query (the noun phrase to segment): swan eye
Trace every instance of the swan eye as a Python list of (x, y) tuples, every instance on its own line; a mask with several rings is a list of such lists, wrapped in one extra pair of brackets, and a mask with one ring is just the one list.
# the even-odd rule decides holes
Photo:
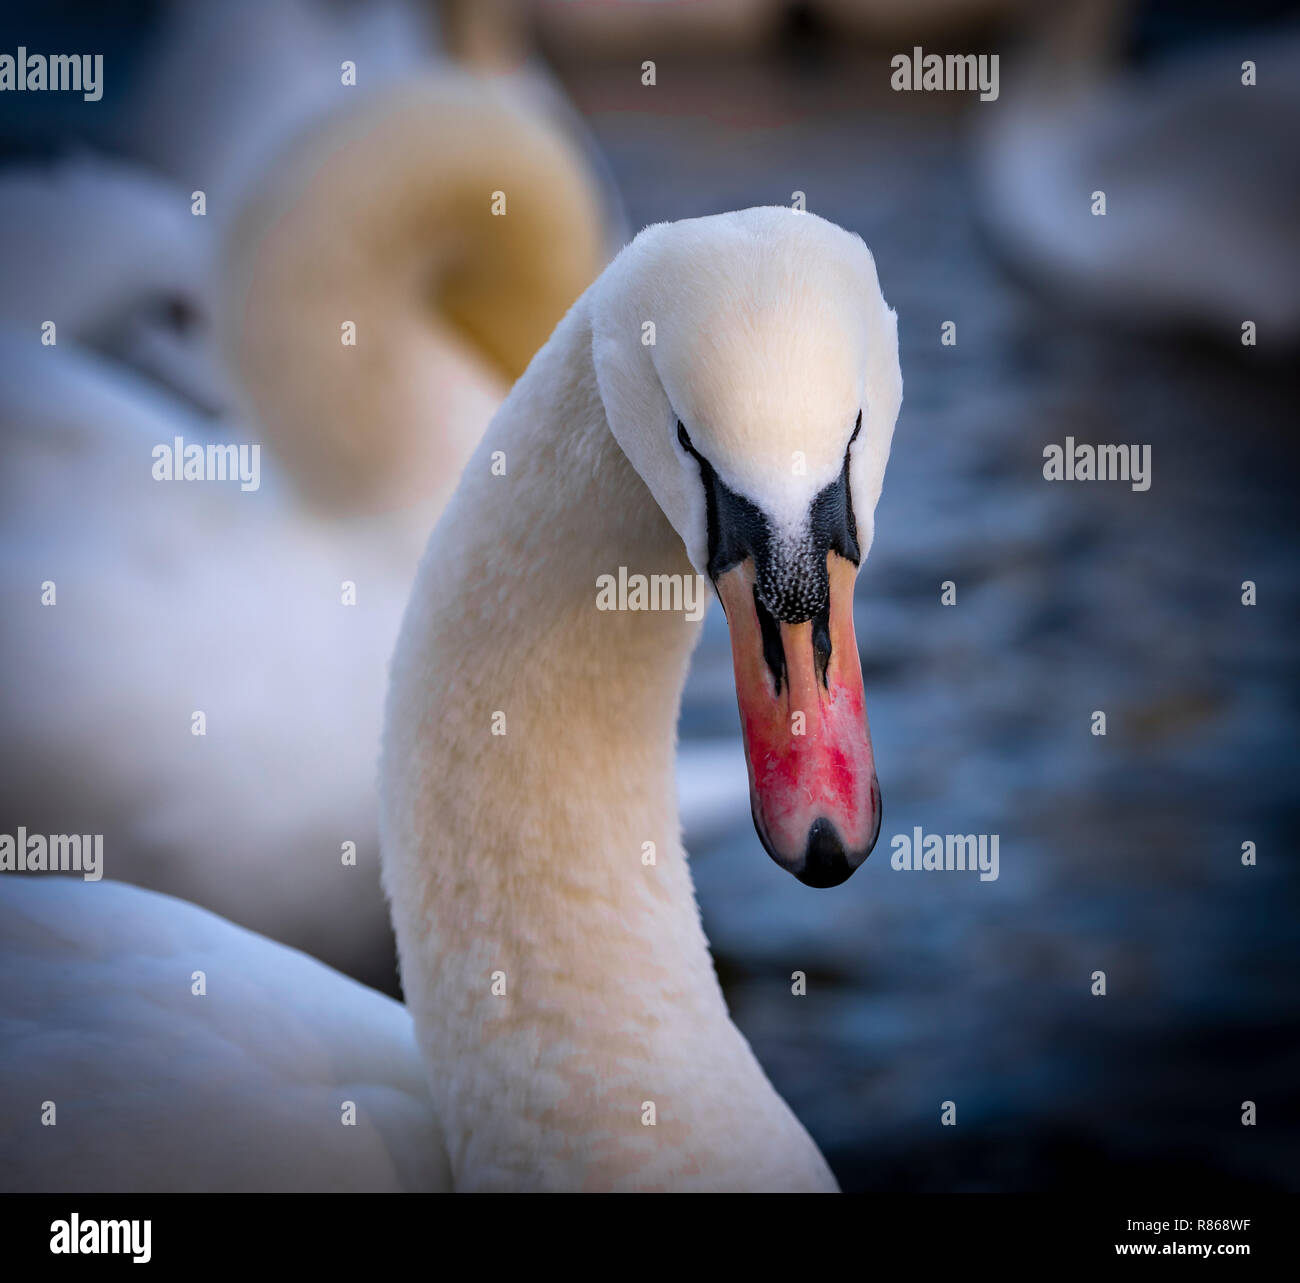
[(693, 453), (692, 444), (682, 421), (679, 419), (677, 423), (677, 434), (679, 442), (684, 449)]

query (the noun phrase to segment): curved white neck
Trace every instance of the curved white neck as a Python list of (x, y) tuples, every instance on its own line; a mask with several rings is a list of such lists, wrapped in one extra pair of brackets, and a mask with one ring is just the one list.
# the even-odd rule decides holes
[[(394, 659), (382, 769), (383, 854), (406, 991), (430, 1074), (434, 1103), (459, 1189), (827, 1189), (834, 1181), (809, 1138), (767, 1081), (726, 1010), (701, 925), (680, 837), (674, 791), (675, 731), (682, 685), (699, 626), (674, 613), (597, 611), (597, 577), (610, 572), (693, 574), (680, 542), (610, 434), (596, 388), (585, 299), (579, 301), (502, 406), (429, 545)], [(494, 452), (505, 452), (506, 476), (492, 475)], [(493, 973), (504, 973), (505, 996), (493, 994)], [(493, 715), (504, 714), (504, 734), (493, 734)]]

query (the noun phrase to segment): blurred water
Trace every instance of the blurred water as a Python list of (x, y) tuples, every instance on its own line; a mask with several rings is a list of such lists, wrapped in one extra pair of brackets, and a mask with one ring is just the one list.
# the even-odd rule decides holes
[[(858, 584), (857, 625), (886, 816), (877, 853), (844, 888), (809, 891), (770, 863), (747, 822), (692, 856), (706, 926), (736, 1020), (847, 1188), (990, 1189), (1295, 1185), (1296, 978), (1293, 622), (1299, 585), (1292, 555), (1294, 381), (1250, 350), (1234, 354), (1072, 323), (1010, 281), (986, 249), (973, 214), (963, 116), (945, 95), (890, 97), (881, 68), (840, 61), (773, 72), (661, 66), (653, 100), (624, 69), (573, 71), (567, 83), (608, 155), (634, 225), (807, 196), (809, 208), (862, 234), (875, 253), (885, 294), (899, 314), (905, 394), (870, 557)], [(1154, 485), (1045, 483), (1041, 448), (1070, 434), (1082, 441), (1151, 443)], [(917, 825), (929, 833), (999, 833), (1000, 879), (891, 870), (888, 839)], [(714, 609), (688, 685), (682, 736), (739, 738), (725, 626)], [(1240, 606), (1240, 582), (1257, 580), (1261, 604)], [(1241, 1101), (1257, 1102), (1259, 1126), (1241, 1127)], [(1259, 867), (1240, 865), (1241, 842), (1258, 843)], [(955, 580), (959, 604), (939, 606), (940, 583)], [(943, 320), (957, 321), (958, 346), (939, 345)], [(792, 971), (808, 973), (808, 996), (790, 996)], [(1108, 713), (1106, 738), (1089, 733), (1094, 708)], [(943, 1100), (956, 1102), (958, 1126), (939, 1126)], [(1108, 996), (1091, 997), (1091, 973), (1106, 971)]]

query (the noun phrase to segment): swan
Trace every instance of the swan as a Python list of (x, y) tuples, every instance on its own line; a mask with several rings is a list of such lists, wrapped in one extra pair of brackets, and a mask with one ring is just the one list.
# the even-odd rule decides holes
[(773, 860), (813, 887), (839, 884), (866, 858), (879, 832), (880, 806), (852, 619), (852, 580), (868, 547), (901, 394), (895, 318), (883, 301), (872, 256), (860, 239), (815, 216), (779, 207), (648, 227), (571, 310), (497, 413), (425, 550), (393, 659), (381, 763), (381, 854), (404, 983), (455, 1185), (467, 1189), (833, 1189), (831, 1172), (729, 1019), (703, 934), (678, 829), (671, 779), (678, 703), (698, 625), (673, 612), (598, 611), (597, 578), (625, 566), (646, 573), (708, 576), (728, 616), (756, 830)]
[[(1004, 76), (1001, 101), (977, 109), (975, 139), (977, 193), (981, 214), (999, 252), (1029, 279), (1077, 309), (1147, 327), (1189, 327), (1240, 345), (1243, 322), (1255, 321), (1262, 343), (1294, 344), (1300, 333), (1300, 279), (1291, 245), (1299, 205), (1289, 126), (1299, 106), (1300, 35), (1294, 28), (1174, 56), (1148, 72), (1115, 69), (1111, 53), (1123, 7), (1118, 0), (1078, 0), (1054, 13), (1022, 64)], [(1258, 84), (1242, 85), (1243, 63), (1257, 62)], [(1106, 194), (1106, 215), (1093, 214), (1093, 192)]]
[[(391, 646), (408, 586), (404, 576), (388, 573), (389, 544), (368, 525), (316, 519), (296, 504), (284, 473), (265, 459), (258, 492), (243, 493), (237, 483), (167, 483), (153, 480), (151, 452), (159, 442), (208, 440), (209, 422), (134, 373), (73, 345), (40, 351), (32, 334), (0, 333), (0, 423), (7, 459), (0, 487), (0, 607), (7, 680), (0, 689), (0, 716), (9, 730), (0, 746), (0, 830), (103, 834), (107, 875), (194, 900), (254, 929), (308, 949), (379, 986), (391, 986), (386, 917), (378, 884), (373, 782), (386, 649)], [(343, 579), (359, 583), (355, 608), (340, 605)], [(343, 863), (344, 842), (356, 843), (356, 865)]]
[[(448, 1186), (447, 1161), (433, 1122), (409, 1016), (400, 1004), (298, 952), (253, 934), (191, 904), (125, 884), (7, 876), (0, 879), (0, 957), (7, 977), (0, 1000), (0, 1072), (6, 1085), (0, 1116), (0, 1191), (9, 1192), (433, 1191)], [(345, 1126), (347, 1101), (355, 1107), (355, 1122)]]
[[(135, 158), (182, 182), (205, 191), (214, 212), (235, 207), (261, 179), (266, 166), (292, 136), (344, 99), (423, 72), (439, 49), (429, 12), (405, 0), (374, 0), (364, 5), (338, 5), (311, 0), (229, 0), (217, 8), (198, 0), (180, 0), (164, 8), (150, 39), (150, 51), (123, 103), (119, 134)], [(344, 84), (344, 63), (353, 64), (355, 84)]]
[[(140, 234), (112, 240), (129, 217), (98, 224), (85, 212), (108, 184), (84, 165), (38, 184), (48, 208), (77, 234), (64, 239), (20, 223), (5, 260), (29, 259), (0, 340), (0, 421), (8, 456), (0, 603), (9, 668), (24, 675), (0, 692), (0, 712), (11, 732), (0, 752), (0, 825), (106, 834), (110, 876), (175, 894), (308, 951), (381, 988), (395, 985), (391, 933), (379, 885), (375, 780), (385, 668), (421, 547), (458, 471), (517, 372), (605, 261), (600, 209), (576, 149), (490, 84), (453, 72), (363, 94), (312, 128), (222, 232), (220, 290), (210, 297), (216, 334), (244, 381), (228, 415), (214, 421), (149, 377), (82, 342), (83, 333), (120, 330), (128, 303), (186, 257), (189, 202), (178, 219), (156, 182), (133, 185)], [(152, 450), (184, 440), (261, 443), (261, 489), (154, 481)], [(493, 312), (507, 318), (489, 350), (471, 338)], [(564, 248), (530, 269), (534, 249), (564, 228)], [(499, 184), (512, 201), (504, 218), (489, 217), (490, 195)], [(64, 322), (56, 347), (41, 346), (39, 320)], [(342, 318), (359, 325), (357, 348), (340, 344)], [(56, 584), (57, 604), (42, 606), (41, 584)], [(194, 712), (205, 714), (205, 736), (191, 735)], [(139, 267), (153, 240), (156, 266)]]
[[(191, 187), (204, 189), (213, 218), (223, 218), (242, 204), (300, 135), (356, 99), (385, 92), (419, 77), (451, 78), (464, 69), (479, 71), (481, 81), (492, 81), (530, 121), (527, 131), (545, 127), (578, 152), (587, 171), (598, 180), (609, 239), (601, 265), (626, 239), (614, 186), (590, 132), (558, 82), (536, 58), (529, 59), (525, 25), (477, 0), (430, 5), (421, 0), (369, 0), (365, 5), (340, 5), (320, 0), (228, 0), (217, 8), (198, 0), (181, 0), (165, 9), (153, 38), (151, 54), (125, 104), (120, 134), (133, 155)], [(482, 123), (485, 149), (493, 145), (493, 121), (464, 112), (456, 125), (466, 147), (471, 147)]]
[[(755, 827), (771, 857), (812, 886), (842, 883), (867, 857), (879, 830), (880, 806), (852, 618), (853, 577), (868, 548), (901, 395), (895, 316), (884, 303), (871, 254), (859, 238), (809, 213), (762, 208), (646, 228), (575, 304), (505, 401), (429, 541), (394, 655), (381, 763), (384, 878), (399, 941), (409, 1025), (429, 1086), (426, 1166), (395, 1156), (386, 1178), (459, 1190), (835, 1190), (836, 1182), (815, 1145), (768, 1081), (726, 1009), (701, 926), (680, 836), (672, 780), (677, 703), (698, 624), (677, 613), (598, 612), (594, 580), (613, 563), (712, 579), (728, 611)], [(54, 1060), (95, 1019), (107, 1033), (94, 1059), (56, 1060), (79, 1107), (58, 1139), (67, 1163), (98, 1142), (98, 1179), (155, 1188), (175, 1154), (152, 1161), (165, 1127), (132, 1129), (132, 1152), (109, 1140), (117, 1064), (129, 1064), (140, 1113), (157, 1120), (237, 1090), (231, 1081), (208, 1087), (200, 1058), (179, 1056), (206, 1035), (200, 1007), (186, 1008), (176, 1057), (164, 1064), (150, 1038), (173, 1017), (145, 1005), (160, 991), (183, 1003), (206, 941), (237, 981), (285, 963), (283, 950), (135, 888), (0, 877), (0, 963), (26, 985), (0, 987), (7, 1181), (34, 1190), (57, 1180), (53, 1145), (31, 1136)], [(249, 1031), (230, 1036), (254, 1053), (282, 1032), (327, 1049), (356, 1012), (349, 1055), (392, 1010), (312, 963), (296, 963), (308, 992), (276, 986)], [(269, 1188), (271, 1178), (207, 1161), (263, 1122), (264, 1098), (253, 1093), (214, 1126), (188, 1129), (191, 1186), (210, 1170), (238, 1187)], [(104, 980), (106, 1018), (32, 958), (65, 921), (66, 947), (95, 959)], [(406, 1110), (412, 1045), (392, 1021), (374, 1041), (375, 1072)], [(287, 1144), (336, 1106), (320, 1089), (274, 1120)], [(338, 1141), (310, 1136), (308, 1183), (340, 1188)], [(114, 957), (133, 936), (156, 962), (113, 979)], [(282, 1153), (275, 1180), (301, 1188), (303, 1171)], [(350, 1077), (347, 1059), (312, 1082)], [(42, 1030), (52, 1025), (68, 1036), (50, 1047)], [(503, 477), (490, 466), (499, 450), (510, 461)], [(143, 896), (147, 931), (132, 927)], [(176, 1092), (173, 1062), (190, 1091)]]
[(225, 403), (225, 390), (204, 324), (211, 246), (204, 220), (191, 216), (188, 193), (140, 166), (92, 153), (66, 155), (48, 165), (16, 164), (0, 170), (0, 257), (6, 286), (0, 297), (0, 326), (38, 336), (46, 321), (55, 321), (58, 344), (78, 344), (142, 374), (202, 413), (217, 414)]

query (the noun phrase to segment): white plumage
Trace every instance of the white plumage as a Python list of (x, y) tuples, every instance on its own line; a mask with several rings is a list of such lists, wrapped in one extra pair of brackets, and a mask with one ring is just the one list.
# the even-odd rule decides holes
[[(401, 1005), (293, 950), (277, 945), (184, 902), (124, 885), (9, 876), (0, 887), (0, 960), (6, 979), (0, 1013), (0, 1076), (6, 1084), (0, 1115), (0, 1190), (19, 1192), (302, 1190), (423, 1191), (446, 1186), (446, 1164), (432, 1120), (409, 1017)], [(355, 1125), (343, 1125), (347, 1101), (355, 1104)], [(207, 993), (195, 994), (199, 971)]]
[[(894, 326), (862, 241), (812, 216), (764, 208), (649, 229), (572, 309), (501, 408), (428, 545), (393, 662), (381, 774), (385, 876), (429, 1098), (414, 1089), (409, 1024), (401, 1010), (309, 961), (177, 903), (122, 887), (3, 883), (5, 974), (28, 979), (5, 990), (5, 1131), (38, 1126), (40, 1100), (64, 1098), (57, 1140), (14, 1146), (24, 1165), (8, 1176), (21, 1187), (199, 1185), (224, 1188), (453, 1187), (459, 1189), (834, 1190), (834, 1176), (728, 1016), (695, 904), (673, 787), (678, 705), (698, 622), (670, 612), (596, 611), (597, 577), (619, 564), (689, 575), (697, 507), (658, 505), (652, 495), (682, 495), (669, 390), (707, 385), (732, 379), (741, 360), (758, 403), (798, 404), (795, 421), (701, 422), (700, 439), (729, 478), (796, 448), (815, 461), (846, 448), (845, 402), (862, 395), (873, 439), (855, 460), (850, 484), (866, 531), (880, 489), (901, 388)], [(652, 396), (653, 360), (624, 316), (733, 328), (797, 359), (757, 364), (734, 343), (681, 343)], [(369, 1102), (369, 1130), (353, 1134), (336, 1115), (340, 1091)], [(701, 253), (747, 270), (698, 278), (689, 269)], [(806, 483), (780, 470), (762, 473), (762, 493)], [(826, 323), (821, 345), (783, 329)], [(207, 971), (208, 998), (190, 994), (193, 970)], [(503, 478), (488, 463), (503, 448), (513, 462)]]

